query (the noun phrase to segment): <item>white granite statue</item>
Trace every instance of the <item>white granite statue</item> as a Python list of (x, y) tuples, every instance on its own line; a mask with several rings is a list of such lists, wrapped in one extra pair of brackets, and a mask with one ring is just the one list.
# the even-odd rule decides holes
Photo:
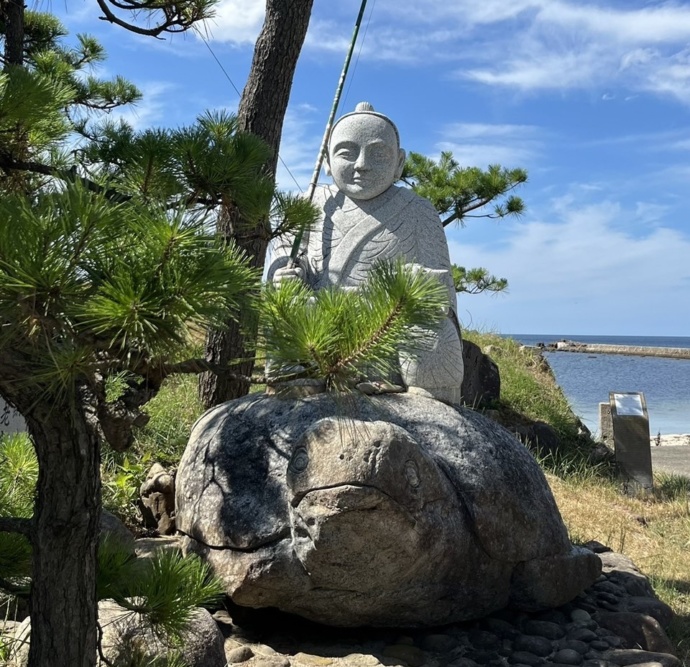
[(403, 258), (410, 264), (436, 275), (448, 288), (449, 304), (448, 315), (432, 349), (422, 351), (413, 358), (400, 355), (401, 376), (407, 387), (421, 387), (440, 400), (456, 404), (460, 402), (460, 388), (463, 376), (462, 345), (447, 242), (441, 221), (432, 204), (409, 189), (393, 185), (401, 176), (406, 154), (400, 147), (398, 130), (389, 118), (377, 112), (367, 103), (360, 103), (354, 112), (342, 116), (334, 125), (329, 139), (327, 173), (333, 177), (334, 185), (317, 188), (313, 201), (323, 212), (319, 222), (304, 237), (299, 257), (294, 266), (289, 257), (292, 239), (286, 239), (273, 250), (273, 260), (267, 276), (276, 283), (288, 279), (302, 279), (315, 290), (332, 286), (355, 288), (361, 285), (370, 269), (377, 261)]

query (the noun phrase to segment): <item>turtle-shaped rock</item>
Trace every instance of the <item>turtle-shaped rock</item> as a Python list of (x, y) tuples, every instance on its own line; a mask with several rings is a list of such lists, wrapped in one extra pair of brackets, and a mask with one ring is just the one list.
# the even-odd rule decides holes
[(188, 537), (187, 547), (207, 558), (236, 604), (254, 607), (275, 607), (319, 622), (340, 626), (431, 626), (479, 617), (510, 604), (531, 611), (567, 602), (598, 578), (601, 560), (591, 551), (572, 546), (545, 478), (529, 451), (506, 430), (472, 410), (453, 408), (431, 398), (404, 393), (378, 396), (320, 394), (302, 399), (285, 400), (256, 394), (210, 409), (195, 425), (177, 475), (177, 526)]

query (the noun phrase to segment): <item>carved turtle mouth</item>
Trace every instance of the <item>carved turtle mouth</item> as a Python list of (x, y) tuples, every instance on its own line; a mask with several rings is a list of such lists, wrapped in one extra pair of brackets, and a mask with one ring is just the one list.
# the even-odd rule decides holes
[(371, 509), (378, 504), (382, 496), (399, 505), (404, 509), (399, 500), (376, 485), (353, 481), (345, 481), (337, 483), (315, 487), (303, 491), (297, 494), (292, 499), (290, 504), (294, 507), (298, 507), (304, 498), (308, 495), (322, 491), (326, 491), (334, 489), (353, 490), (358, 490), (362, 492), (353, 491), (348, 494), (348, 499), (354, 500), (354, 505), (350, 511)]

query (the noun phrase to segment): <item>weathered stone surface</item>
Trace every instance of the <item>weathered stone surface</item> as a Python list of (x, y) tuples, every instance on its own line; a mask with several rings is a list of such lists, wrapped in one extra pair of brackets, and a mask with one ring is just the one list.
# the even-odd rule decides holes
[[(319, 627), (295, 617), (259, 610), (253, 610), (245, 616), (254, 618), (256, 623), (248, 626), (236, 625), (227, 612), (217, 612), (215, 618), (222, 621), (227, 636), (226, 652), (243, 646), (250, 647), (255, 656), (246, 665), (272, 667), (375, 667), (381, 665), (408, 666), (403, 656), (424, 660), (424, 667), (465, 667), (519, 665), (538, 667), (572, 665), (583, 667), (615, 667), (616, 663), (604, 658), (611, 654), (619, 664), (629, 661), (641, 667), (670, 667), (677, 663), (672, 655), (645, 651), (610, 651), (623, 645), (622, 640), (610, 630), (598, 624), (597, 620), (603, 611), (596, 594), (600, 592), (617, 593), (621, 610), (632, 598), (609, 578), (617, 572), (612, 569), (609, 574), (598, 577), (595, 585), (585, 590), (572, 601), (556, 609), (532, 613), (506, 608), (480, 620), (467, 621), (436, 628), (401, 633), (399, 629), (369, 629), (353, 630)], [(233, 606), (232, 613), (242, 611)], [(592, 614), (583, 610), (585, 604)], [(398, 652), (398, 658), (389, 654)]]
[(631, 596), (623, 599), (621, 606), (623, 610), (647, 615), (656, 619), (663, 628), (668, 627), (674, 615), (672, 609), (664, 602), (654, 597), (640, 596)]
[[(142, 621), (141, 616), (121, 607), (111, 600), (103, 600), (98, 604), (98, 620), (103, 632), (101, 644), (104, 657), (113, 665), (131, 664), (134, 656), (140, 659), (160, 659), (168, 656), (173, 649), (153, 632), (148, 624)], [(197, 609), (193, 613), (187, 630), (183, 633), (182, 644), (179, 650), (186, 667), (225, 667), (226, 663), (223, 647), (223, 638), (209, 612), (204, 609)], [(25, 667), (28, 663), (28, 651), (30, 639), (30, 619), (27, 618), (16, 632), (12, 655), (9, 663), (9, 667)], [(106, 663), (98, 659), (98, 667), (105, 667)]]
[(133, 535), (120, 519), (110, 512), (102, 508), (100, 520), (100, 533), (102, 537), (107, 536), (116, 542), (126, 550), (134, 555), (135, 549), (134, 545), (135, 540)]
[(210, 410), (197, 422), (177, 472), (177, 527), (190, 538), (187, 547), (206, 556), (236, 604), (256, 607), (271, 606), (327, 624), (411, 626), (436, 625), (480, 616), (506, 605), (510, 599), (533, 608), (561, 604), (598, 578), (599, 559), (591, 552), (572, 547), (543, 474), (528, 451), (502, 427), (470, 410), (452, 408), (436, 400), (404, 393), (375, 397), (319, 395), (289, 402), (255, 394)]
[(141, 558), (152, 558), (159, 551), (166, 551), (181, 552), (182, 548), (182, 538), (179, 536), (158, 536), (160, 537), (143, 538), (139, 538), (134, 541), (136, 555)]
[[(148, 659), (166, 656), (172, 649), (151, 631), (149, 627), (141, 621), (141, 617), (124, 609), (111, 600), (106, 600), (99, 603), (99, 622), (103, 630), (102, 646), (105, 657), (115, 664), (134, 651), (141, 651)], [(188, 629), (184, 633), (180, 652), (187, 667), (225, 667), (225, 659), (222, 636), (209, 612), (203, 609), (197, 609), (193, 613)]]
[(655, 662), (660, 664), (664, 667), (681, 667), (681, 662), (675, 655), (660, 653), (655, 653), (637, 649), (618, 649), (607, 652), (603, 655), (603, 659), (615, 665), (624, 666)]
[(155, 463), (148, 472), (147, 477), (140, 487), (140, 507), (145, 525), (150, 528), (154, 528), (162, 535), (172, 535), (175, 531), (175, 519), (174, 515), (175, 503), (175, 483), (174, 476), (167, 471), (160, 464)]
[(488, 404), (500, 398), (500, 376), (497, 364), (473, 342), (464, 339), (462, 353), (463, 357), (464, 373), (461, 389), (462, 403), (475, 409)]
[(647, 651), (662, 653), (672, 653), (674, 648), (664, 630), (656, 619), (641, 613), (629, 612), (599, 612), (598, 621), (601, 626), (607, 628), (623, 639), (627, 648), (640, 648)]

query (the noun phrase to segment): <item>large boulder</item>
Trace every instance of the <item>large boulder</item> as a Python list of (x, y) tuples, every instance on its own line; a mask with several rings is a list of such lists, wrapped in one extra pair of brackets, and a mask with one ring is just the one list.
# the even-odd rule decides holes
[(177, 526), (188, 537), (187, 548), (206, 557), (235, 603), (252, 607), (274, 607), (331, 625), (430, 626), (481, 616), (512, 603), (530, 611), (565, 603), (590, 584), (600, 573), (600, 561), (594, 553), (572, 546), (545, 478), (529, 451), (501, 426), (468, 409), (456, 409), (431, 398), (406, 393), (377, 396), (320, 394), (299, 400), (252, 395), (211, 409), (196, 423), (177, 474)]
[(488, 354), (484, 353), (476, 344), (468, 340), (463, 340), (463, 356), (464, 374), (461, 388), (462, 404), (476, 409), (490, 404), (500, 398), (501, 379), (498, 367)]

